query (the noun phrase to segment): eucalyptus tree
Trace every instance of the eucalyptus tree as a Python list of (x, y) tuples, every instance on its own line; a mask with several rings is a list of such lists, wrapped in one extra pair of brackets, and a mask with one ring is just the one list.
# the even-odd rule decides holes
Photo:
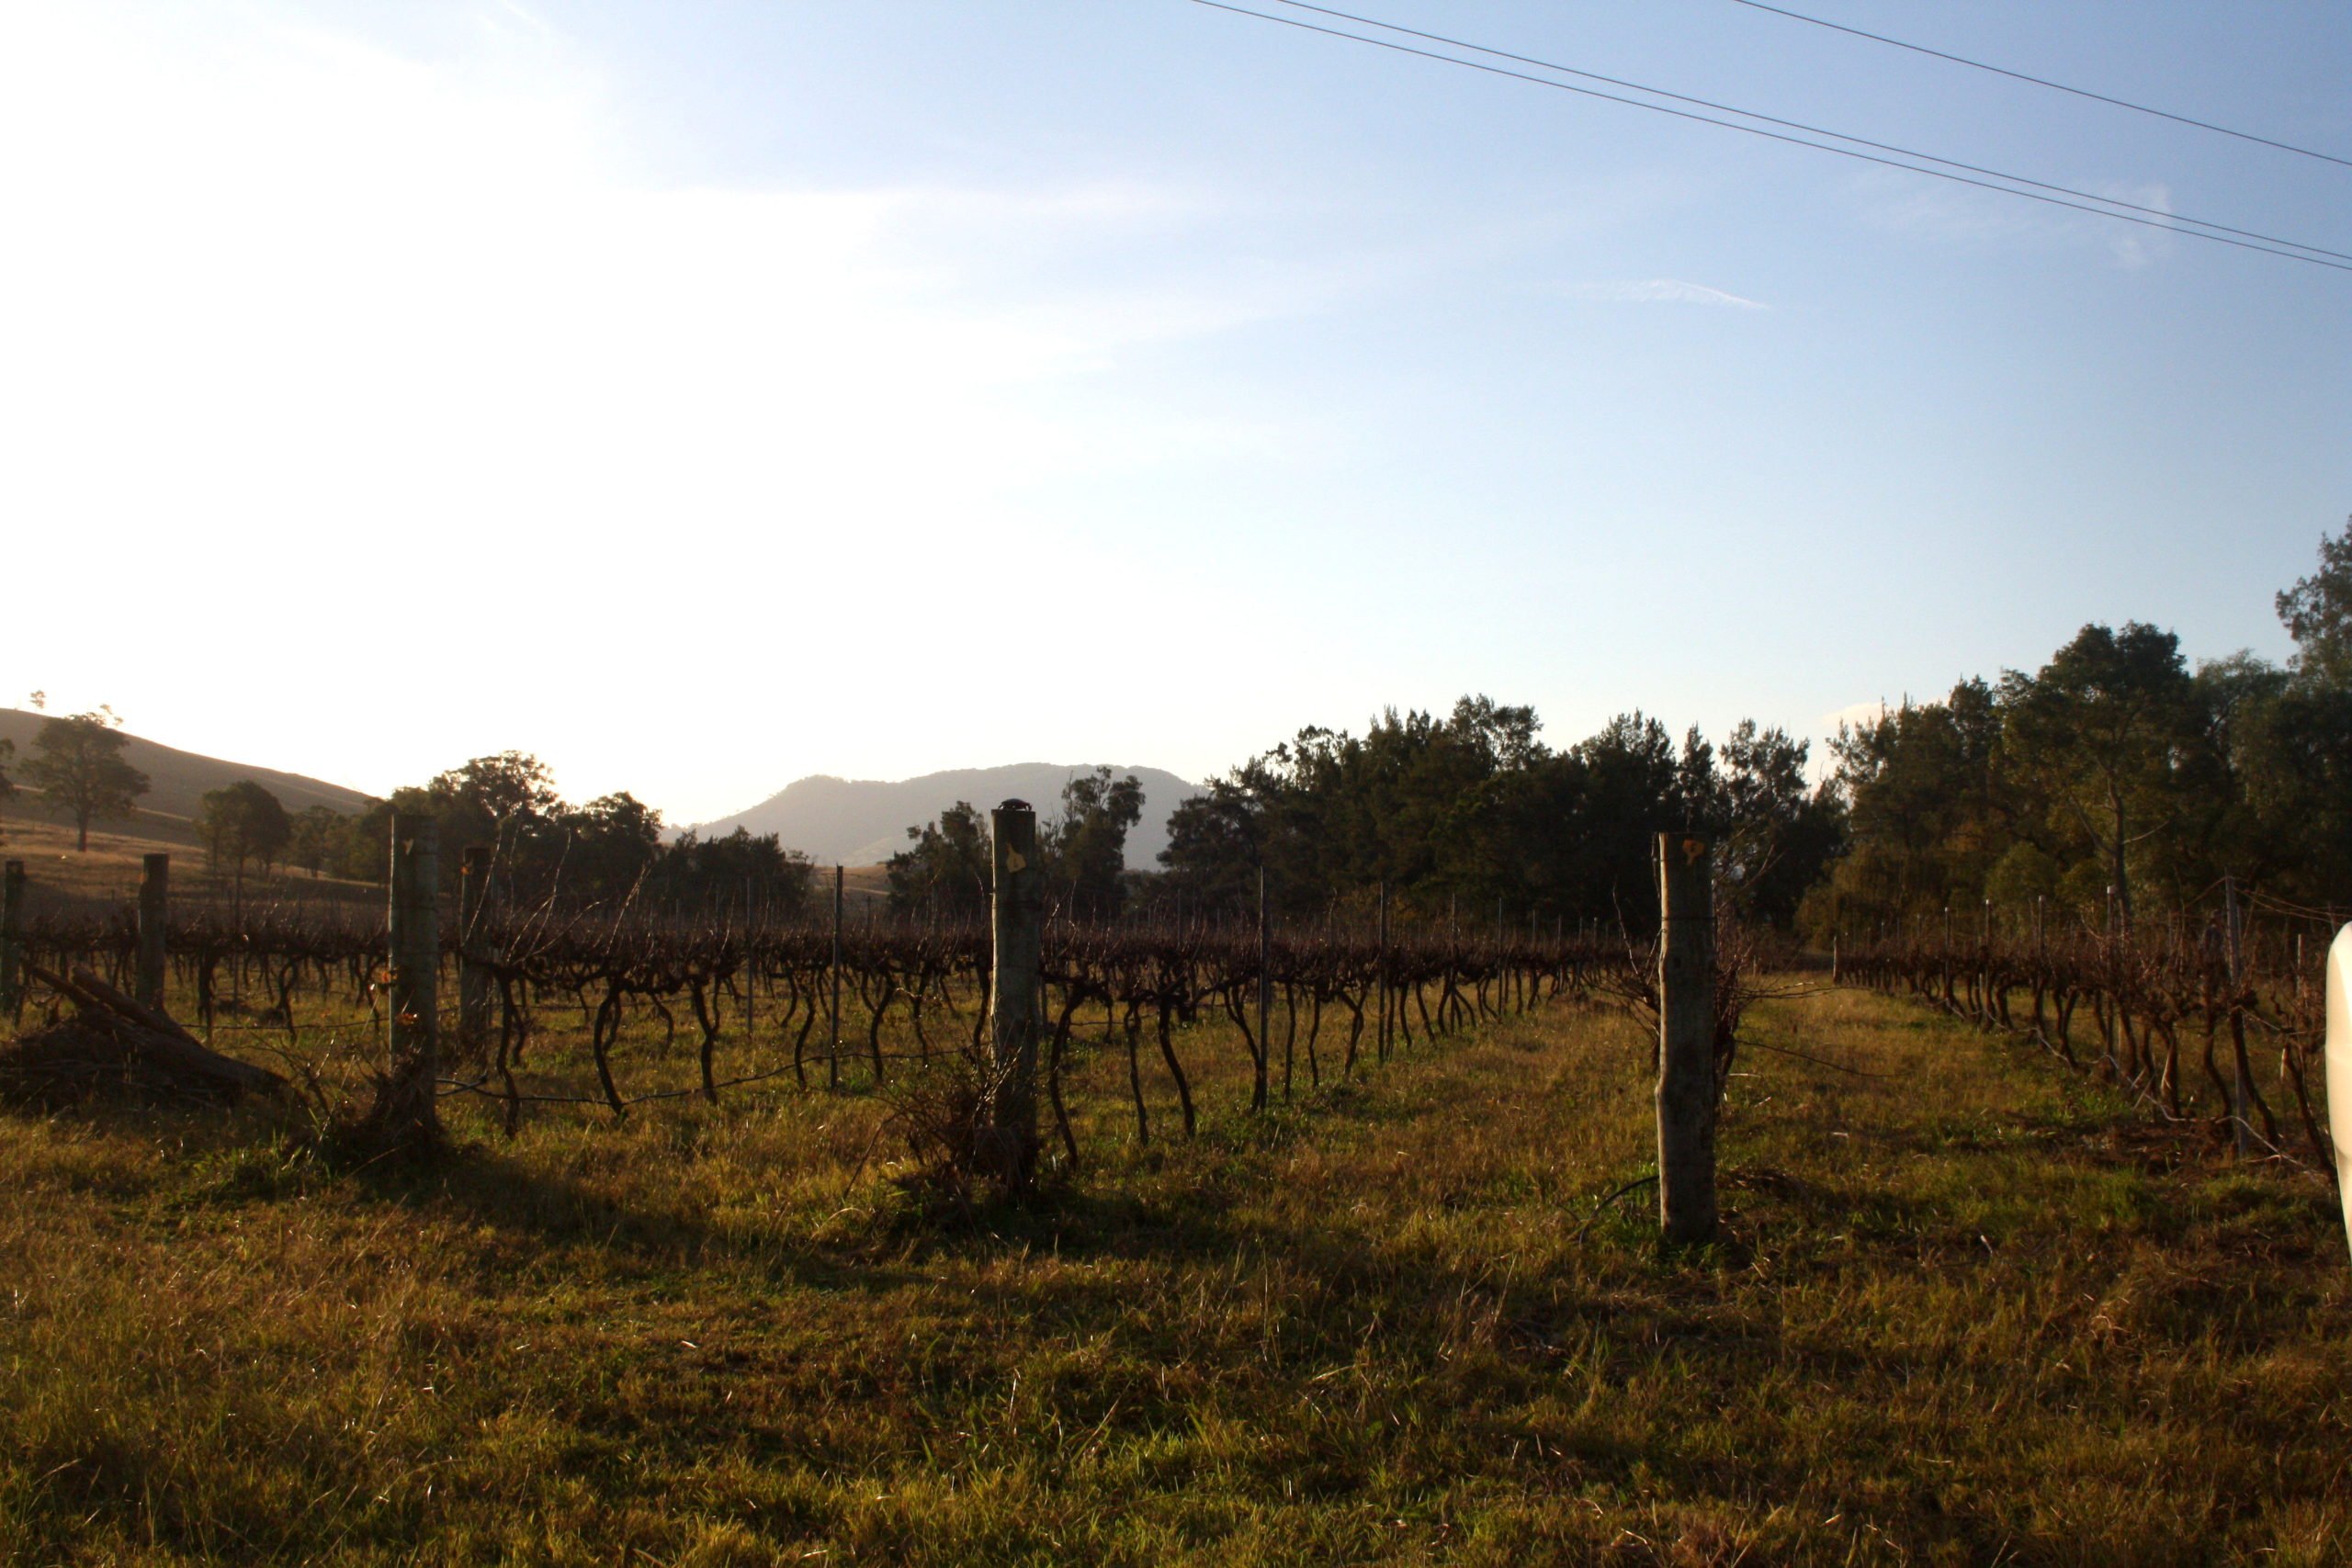
[(120, 718), (104, 705), (96, 710), (47, 719), (34, 739), (35, 755), (19, 769), (24, 782), (39, 789), (46, 802), (69, 815), (76, 826), (76, 852), (86, 852), (92, 821), (130, 816), (137, 797), (150, 790), (150, 778), (122, 757), (128, 739), (120, 730)]

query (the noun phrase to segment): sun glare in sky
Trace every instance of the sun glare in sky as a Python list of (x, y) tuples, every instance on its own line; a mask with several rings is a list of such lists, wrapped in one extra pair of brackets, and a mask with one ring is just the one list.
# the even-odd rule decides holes
[[(2282, 647), (2267, 603), (2352, 505), (2352, 288), (2336, 276), (1728, 139), (1408, 60), (1368, 58), (1184, 6), (381, 6), (254, 3), (228, 6), (18, 4), (0, 21), (0, 500), (9, 584), (0, 676), (68, 708), (110, 703), (155, 739), (382, 791), (493, 749), (536, 750), (575, 798), (627, 786), (682, 822), (721, 816), (814, 771), (880, 777), (1016, 761), (1118, 759), (1203, 776), (1289, 734), (1476, 691), (1537, 705), (1560, 745), (1634, 705), (1719, 731), (1746, 713), (1815, 735), (1826, 715), (2038, 660), (2089, 618), (2176, 624), (2193, 654)], [(1883, 123), (2163, 202), (2228, 209), (2345, 245), (2346, 172), (2273, 169), (2231, 183), (2233, 161), (2153, 133), (2083, 135), (1962, 83), (1905, 95), (1901, 67), (1819, 51), (1690, 0), (1595, 24), (1545, 6), (1401, 6), (1398, 16), (1634, 68), (1871, 129)], [(2256, 32), (2206, 96), (2349, 144), (2343, 97), (2312, 88), (2352, 29), (2320, 7), (2310, 38)], [(2015, 5), (1973, 23), (2016, 55), (2073, 46)]]

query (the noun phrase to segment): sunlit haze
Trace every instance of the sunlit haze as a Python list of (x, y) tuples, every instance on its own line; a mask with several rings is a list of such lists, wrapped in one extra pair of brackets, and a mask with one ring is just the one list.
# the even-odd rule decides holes
[[(2288, 649), (2270, 603), (2352, 509), (2352, 276), (1840, 160), (1167, 0), (694, 5), (16, 3), (0, 7), (1, 704), (112, 705), (144, 736), (381, 793), (485, 750), (534, 750), (575, 799), (626, 786), (682, 822), (733, 812), (810, 772), (879, 778), (1023, 761), (1146, 763), (1202, 778), (1312, 722), (1358, 728), (1385, 705), (1442, 706), (1466, 691), (1535, 705), (1561, 746), (1633, 706), (1720, 733), (1746, 714), (1816, 737), (1839, 711), (2040, 661), (2087, 619), (2169, 625), (2192, 657)], [(1704, 0), (1629, 7), (1387, 0), (1379, 17), (2351, 252), (2352, 171), (2128, 116)], [(2352, 16), (2342, 6), (1821, 2), (1816, 10), (2352, 155)]]

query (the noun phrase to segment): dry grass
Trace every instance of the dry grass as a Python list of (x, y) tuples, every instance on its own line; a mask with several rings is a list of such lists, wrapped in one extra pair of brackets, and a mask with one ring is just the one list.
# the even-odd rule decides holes
[(1997, 1043), (1862, 993), (1838, 992), (1760, 1010), (1724, 1126), (1730, 1239), (1703, 1254), (1660, 1256), (1641, 1191), (1592, 1216), (1651, 1156), (1645, 1045), (1622, 1017), (1565, 1007), (1399, 1062), (1255, 1123), (1239, 1115), (1241, 1053), (1221, 1034), (1188, 1038), (1207, 1114), (1200, 1140), (1175, 1142), (1173, 1106), (1156, 1103), (1152, 1146), (1129, 1145), (1123, 1055), (1104, 1050), (1077, 1072), (1085, 1172), (1049, 1206), (949, 1223), (916, 1214), (876, 1144), (876, 1104), (795, 1092), (708, 1110), (677, 1100), (626, 1122), (546, 1111), (507, 1144), (481, 1122), (443, 1167), (326, 1170), (261, 1111), (228, 1122), (154, 1114), (0, 1120), (0, 1562), (2331, 1562), (2351, 1542), (2352, 1274), (2327, 1191), (2141, 1134), (2130, 1114)]
[(144, 853), (160, 852), (172, 853), (175, 871), (185, 864), (192, 869), (202, 858), (191, 832), (174, 832), (170, 822), (93, 825), (87, 852), (77, 852), (74, 827), (13, 809), (0, 824), (0, 857), (25, 861), (30, 885), (37, 892), (63, 894), (84, 897), (135, 898)]
[[(93, 825), (87, 851), (77, 851), (74, 827), (19, 810), (26, 804), (19, 798), (0, 826), (0, 858), (25, 862), (32, 909), (37, 912), (67, 905), (135, 906), (144, 854), (163, 852), (172, 856), (171, 877), (176, 899), (224, 903), (230, 898), (231, 876), (211, 867), (192, 823), (142, 811), (133, 822)], [(297, 872), (277, 872), (266, 879), (250, 870), (243, 886), (247, 904), (298, 899), (304, 903), (345, 902), (373, 910), (386, 897), (380, 886)]]

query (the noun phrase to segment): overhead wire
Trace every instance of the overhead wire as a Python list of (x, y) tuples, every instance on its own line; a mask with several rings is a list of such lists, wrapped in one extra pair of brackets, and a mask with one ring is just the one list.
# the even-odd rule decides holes
[[(1196, 4), (1319, 33), (1796, 144), (2117, 219), (2352, 271), (2351, 254), (1974, 164), (1634, 82), (1300, 0), (1272, 0), (1274, 4), (1574, 77), (1851, 144), (1841, 148), (1624, 97), (1309, 23), (1295, 17), (1252, 10), (1220, 0), (1193, 0)], [(1874, 157), (1851, 148), (1868, 148), (1893, 157)], [(1967, 179), (1944, 170), (1959, 170), (1985, 179)], [(1940, 167), (1926, 168), (1898, 159), (1914, 159)], [(1986, 185), (1985, 180), (2010, 182), (2006, 185)]]
[(1763, 0), (1733, 0), (1737, 4), (1808, 24), (1980, 70), (2032, 85), (2342, 166), (2352, 167), (2352, 159), (2253, 133), (2059, 82), (1768, 4)]
[(2341, 271), (2352, 271), (2352, 254), (2167, 212), (2157, 218), (2137, 214), (2160, 211), (1991, 170), (1984, 179), (1951, 170), (1975, 167), (1895, 148), (1901, 158), (1858, 149), (1883, 144), (1612, 78), (1294, 0), (1273, 1), (1368, 26), (1648, 94), (1855, 143), (1840, 146), (1562, 81), (1231, 4), (1227, 0), (1189, 0), (1204, 7), (1724, 129), (2177, 234)]
[(2352, 263), (2352, 253), (2338, 252), (2069, 186), (2065, 186), (1789, 119), (1506, 51), (1340, 10), (1306, 0), (1274, 0), (1278, 4), (1397, 33), (1654, 96), (1886, 152), (2140, 213), (2173, 223), (2184, 223)]

